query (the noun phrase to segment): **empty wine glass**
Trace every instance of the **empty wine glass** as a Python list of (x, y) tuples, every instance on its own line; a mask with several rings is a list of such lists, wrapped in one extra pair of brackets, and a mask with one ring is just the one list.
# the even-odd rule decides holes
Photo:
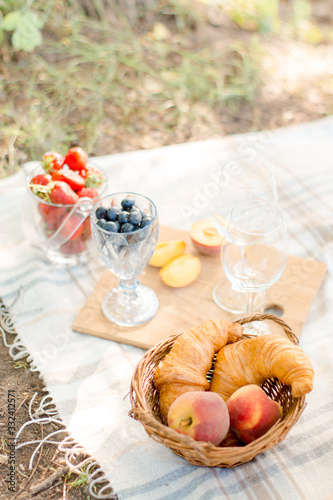
[[(276, 204), (277, 200), (276, 185), (272, 169), (267, 162), (257, 158), (250, 160), (242, 158), (237, 158), (230, 161), (224, 165), (220, 173), (220, 192), (213, 207), (213, 216), (217, 230), (222, 237), (224, 236), (225, 222), (233, 207), (240, 202), (253, 199), (261, 199), (270, 201)], [(227, 311), (237, 314), (245, 313), (246, 307), (246, 294), (240, 289), (233, 285), (224, 277), (215, 286), (213, 290), (213, 297), (216, 304), (221, 308)], [(265, 290), (260, 290), (253, 298), (254, 307), (257, 309), (265, 302)]]
[[(133, 193), (117, 193), (106, 196), (93, 205), (91, 213), (91, 220), (92, 236), (100, 257), (114, 275), (121, 279), (119, 285), (112, 289), (104, 298), (102, 302), (102, 309), (105, 316), (111, 321), (120, 326), (132, 327), (143, 323), (151, 319), (156, 314), (159, 304), (158, 299), (154, 291), (147, 287), (140, 284), (137, 279), (147, 265), (154, 251), (157, 242), (159, 226), (157, 210), (153, 202), (145, 196)], [(121, 222), (112, 217), (115, 222), (110, 222), (106, 225), (107, 220), (111, 220), (111, 214), (103, 223), (99, 214), (111, 209), (111, 213), (117, 215)], [(130, 216), (133, 211), (141, 222), (134, 224), (126, 222), (126, 215)], [(123, 202), (128, 199), (132, 200), (133, 206), (121, 209), (125, 206)]]
[(287, 258), (288, 240), (287, 231), (282, 210), (278, 205), (264, 200), (249, 200), (238, 204), (233, 208), (226, 223), (223, 241), (223, 267), (227, 277), (234, 286), (246, 293), (247, 301), (246, 316), (252, 315), (254, 308), (254, 298), (256, 293), (261, 290), (265, 290), (274, 284), (281, 276), (286, 264)]

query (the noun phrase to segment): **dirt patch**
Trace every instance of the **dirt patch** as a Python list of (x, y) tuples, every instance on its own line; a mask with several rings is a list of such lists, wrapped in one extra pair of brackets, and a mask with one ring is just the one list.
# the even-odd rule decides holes
[[(51, 433), (66, 428), (56, 422), (51, 422), (46, 424), (37, 422), (29, 424), (24, 427), (15, 444), (14, 438), (20, 430), (23, 425), (28, 423), (41, 405), (42, 399), (48, 396), (48, 392), (44, 389), (44, 383), (38, 372), (30, 371), (26, 358), (14, 362), (4, 342), (4, 338), (0, 336), (0, 377), (1, 381), (0, 396), (0, 423), (1, 429), (0, 452), (0, 500), (27, 500), (31, 499), (40, 500), (55, 500), (60, 498), (70, 500), (80, 500), (92, 498), (89, 488), (85, 467), (80, 468), (78, 473), (69, 472), (63, 452), (58, 450), (56, 444), (45, 443), (35, 455), (32, 461), (32, 456), (39, 442)], [(6, 342), (10, 344), (14, 339), (14, 335), (6, 333)], [(89, 456), (79, 455), (74, 463), (79, 463)], [(48, 410), (55, 409), (50, 396), (48, 400)], [(52, 437), (54, 441), (59, 441), (68, 434), (60, 432), (61, 438)], [(110, 492), (110, 499), (116, 500), (117, 496)], [(24, 443), (32, 442), (36, 442), (20, 447)], [(45, 418), (47, 414), (41, 414), (40, 418)], [(53, 419), (59, 420), (56, 414)]]

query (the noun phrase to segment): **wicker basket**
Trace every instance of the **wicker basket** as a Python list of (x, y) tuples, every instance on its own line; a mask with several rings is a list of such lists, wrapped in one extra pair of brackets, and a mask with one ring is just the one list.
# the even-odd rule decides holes
[[(189, 463), (200, 466), (226, 467), (231, 468), (250, 461), (257, 455), (271, 448), (283, 440), (291, 428), (297, 421), (305, 407), (305, 397), (295, 398), (291, 395), (290, 387), (283, 385), (276, 379), (270, 379), (265, 381), (262, 387), (269, 396), (280, 403), (283, 409), (283, 417), (266, 434), (249, 444), (242, 446), (231, 446), (227, 447), (217, 446), (200, 441), (196, 441), (190, 437), (180, 434), (162, 423), (159, 408), (159, 397), (153, 381), (154, 373), (157, 365), (170, 350), (179, 334), (170, 336), (166, 339), (147, 351), (136, 367), (131, 381), (130, 396), (132, 409), (128, 415), (141, 422), (149, 436), (168, 447), (176, 454), (186, 459)], [(269, 314), (258, 314), (236, 321), (242, 325), (254, 321), (272, 320), (281, 326), (293, 344), (298, 344), (298, 340), (289, 327), (277, 316)], [(249, 338), (247, 334), (242, 338)]]

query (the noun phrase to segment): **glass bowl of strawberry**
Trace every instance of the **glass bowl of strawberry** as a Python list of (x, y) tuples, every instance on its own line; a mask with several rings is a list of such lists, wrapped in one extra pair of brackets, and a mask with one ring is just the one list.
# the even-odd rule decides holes
[(24, 205), (22, 220), (24, 233), (31, 244), (40, 249), (49, 260), (57, 264), (66, 265), (76, 265), (87, 261), (94, 251), (94, 246), (91, 235), (90, 212), (93, 205), (105, 192), (107, 185), (106, 175), (101, 168), (91, 164), (86, 153), (82, 148), (76, 147), (69, 150), (65, 156), (53, 151), (45, 153), (39, 166), (33, 169), (27, 178), (27, 194)]

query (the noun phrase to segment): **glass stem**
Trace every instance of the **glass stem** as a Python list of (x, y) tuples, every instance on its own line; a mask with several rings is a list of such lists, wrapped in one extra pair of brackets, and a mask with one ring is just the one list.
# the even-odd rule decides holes
[(136, 299), (137, 297), (136, 289), (138, 285), (138, 280), (135, 278), (131, 279), (124, 279), (120, 280), (119, 286), (121, 287), (124, 297), (124, 299), (128, 302), (130, 302)]
[(255, 296), (255, 292), (247, 292), (247, 298), (246, 311), (246, 315), (249, 316), (253, 314), (254, 300)]

